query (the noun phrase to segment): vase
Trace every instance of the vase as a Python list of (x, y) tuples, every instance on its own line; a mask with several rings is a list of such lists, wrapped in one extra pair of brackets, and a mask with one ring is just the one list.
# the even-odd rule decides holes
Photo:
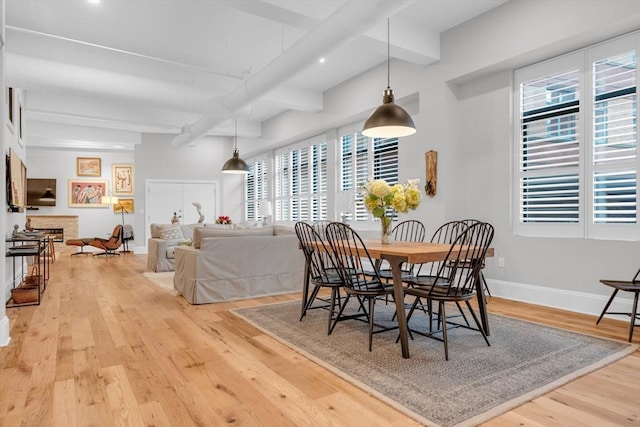
[(392, 228), (391, 226), (393, 217), (392, 213), (390, 214), (386, 214), (380, 218), (381, 224), (381, 244), (392, 244), (392, 236), (391, 234)]

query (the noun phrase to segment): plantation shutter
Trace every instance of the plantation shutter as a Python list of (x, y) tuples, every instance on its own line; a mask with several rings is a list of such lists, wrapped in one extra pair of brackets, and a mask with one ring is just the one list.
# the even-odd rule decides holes
[(580, 219), (580, 147), (579, 120), (580, 104), (579, 82), (580, 74), (578, 69), (572, 69), (520, 84), (520, 132), (519, 163), (520, 177), (519, 220), (524, 223), (543, 222), (577, 223)]
[(324, 135), (283, 148), (276, 155), (276, 191), (275, 210), (276, 220), (283, 221), (313, 221), (326, 218), (327, 180), (327, 146)]
[(360, 193), (360, 188), (370, 179), (385, 179), (388, 183), (393, 184), (398, 182), (398, 138), (379, 138), (371, 139), (358, 132), (340, 131), (340, 188), (342, 194), (338, 198), (344, 206), (338, 206), (338, 209), (345, 209), (350, 214), (347, 219), (358, 221), (368, 221), (371, 216), (364, 205), (363, 197)]
[(245, 210), (244, 215), (245, 221), (257, 221), (261, 220), (259, 207), (261, 202), (268, 200), (268, 175), (267, 160), (261, 159), (262, 160), (251, 161), (247, 162), (249, 170), (245, 182)]
[(636, 91), (637, 61), (636, 52), (632, 51), (593, 62), (593, 165), (593, 223), (637, 223), (637, 171), (635, 166), (637, 161), (637, 95)]

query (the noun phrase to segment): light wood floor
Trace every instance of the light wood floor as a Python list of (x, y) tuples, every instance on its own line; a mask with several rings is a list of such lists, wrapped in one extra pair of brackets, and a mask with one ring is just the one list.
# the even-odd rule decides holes
[[(143, 277), (145, 257), (131, 254), (110, 259), (63, 255), (52, 265), (51, 279), (40, 306), (6, 309), (11, 325), (12, 341), (8, 347), (0, 349), (0, 426), (100, 426), (123, 425), (186, 426), (256, 425), (269, 426), (416, 426), (415, 422), (247, 325), (227, 311), (236, 307), (298, 299), (299, 294), (213, 305), (191, 306), (181, 298), (165, 293)], [(485, 424), (489, 426), (640, 426), (640, 351), (628, 357), (532, 401)], [(626, 340), (628, 323), (605, 320), (596, 328), (595, 318), (492, 298), (489, 304), (490, 311), (614, 339)], [(640, 342), (640, 330), (633, 341)]]

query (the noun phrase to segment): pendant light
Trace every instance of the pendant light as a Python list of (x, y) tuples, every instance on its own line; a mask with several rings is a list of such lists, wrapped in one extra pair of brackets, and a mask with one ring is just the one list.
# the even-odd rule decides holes
[(235, 125), (234, 132), (234, 149), (233, 153), (232, 158), (226, 161), (222, 168), (222, 173), (233, 174), (248, 174), (248, 166), (245, 161), (239, 158), (239, 153), (237, 147), (237, 121), (238, 120), (234, 121)]
[(414, 123), (410, 115), (401, 107), (394, 103), (394, 98), (393, 91), (390, 87), (389, 79), (390, 73), (390, 48), (389, 25), (389, 17), (387, 20), (388, 32), (387, 87), (383, 95), (383, 104), (378, 107), (367, 119), (364, 124), (362, 134), (368, 137), (386, 138), (407, 136), (415, 133), (416, 131)]

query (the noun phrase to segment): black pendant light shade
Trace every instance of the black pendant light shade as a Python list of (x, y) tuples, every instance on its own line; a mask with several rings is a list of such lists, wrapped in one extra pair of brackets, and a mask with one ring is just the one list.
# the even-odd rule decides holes
[(55, 202), (56, 200), (54, 193), (53, 193), (51, 188), (46, 188), (45, 191), (39, 199), (40, 201), (47, 202)]
[(383, 104), (376, 108), (364, 123), (362, 134), (368, 137), (388, 138), (395, 137), (401, 137), (414, 134), (416, 131), (414, 123), (410, 115), (401, 107), (394, 103), (393, 90), (388, 87), (384, 93), (383, 100)]
[(234, 149), (233, 153), (232, 158), (226, 161), (222, 168), (222, 173), (233, 174), (247, 174), (249, 170), (248, 166), (244, 160), (239, 157), (239, 153), (237, 147), (237, 121), (235, 121), (234, 142)]
[(362, 134), (368, 137), (382, 138), (401, 137), (414, 134), (416, 131), (415, 125), (410, 115), (401, 107), (394, 103), (394, 95), (389, 83), (390, 79), (390, 52), (389, 29), (389, 19), (387, 20), (388, 30), (388, 47), (387, 70), (387, 86), (383, 96), (383, 104), (376, 108), (364, 123)]

